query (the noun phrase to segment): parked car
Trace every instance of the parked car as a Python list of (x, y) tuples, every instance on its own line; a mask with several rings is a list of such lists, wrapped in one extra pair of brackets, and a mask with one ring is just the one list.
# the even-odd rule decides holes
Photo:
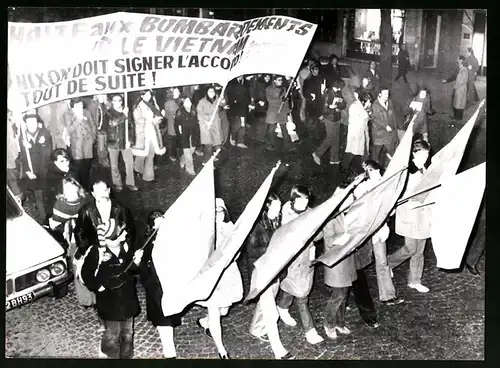
[(50, 294), (57, 298), (65, 296), (68, 291), (68, 286), (73, 277), (68, 268), (65, 250), (47, 231), (25, 212), (8, 187), (7, 188), (6, 212), (6, 311), (29, 303), (43, 296)]

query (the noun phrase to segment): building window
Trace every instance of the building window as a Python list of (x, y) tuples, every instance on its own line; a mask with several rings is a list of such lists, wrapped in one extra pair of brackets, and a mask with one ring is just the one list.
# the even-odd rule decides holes
[[(348, 41), (347, 56), (363, 58), (373, 60), (378, 60), (380, 53), (380, 32), (381, 18), (380, 9), (357, 9), (349, 11), (348, 22)], [(403, 42), (403, 36), (405, 11), (400, 9), (391, 9), (391, 22), (393, 34), (393, 39), (392, 52), (394, 62), (398, 54), (400, 42)]]

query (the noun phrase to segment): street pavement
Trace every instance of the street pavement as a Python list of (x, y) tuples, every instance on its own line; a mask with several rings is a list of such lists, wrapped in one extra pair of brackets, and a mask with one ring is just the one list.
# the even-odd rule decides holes
[[(329, 340), (314, 346), (307, 343), (301, 327), (289, 327), (280, 322), (279, 326), (283, 344), (299, 359), (360, 360), (417, 359), (428, 360), (484, 360), (484, 321), (485, 275), (475, 276), (463, 270), (451, 272), (438, 269), (431, 244), (428, 244), (425, 254), (425, 266), (422, 283), (430, 288), (430, 293), (422, 294), (406, 286), (407, 263), (394, 270), (394, 282), (399, 296), (406, 300), (398, 306), (384, 306), (379, 302), (374, 264), (367, 269), (367, 276), (381, 326), (374, 330), (363, 324), (352, 297), (348, 304), (353, 307), (346, 313), (346, 323), (353, 333), (348, 336), (340, 336), (337, 341)], [(69, 294), (61, 299), (46, 297), (20, 308), (5, 313), (6, 357), (97, 358), (101, 334), (95, 311), (78, 306), (72, 285)], [(282, 154), (265, 151), (263, 147), (251, 145), (245, 150), (228, 146), (221, 152), (216, 173), (216, 194), (225, 200), (234, 222), (278, 159), (290, 164), (289, 172), (279, 188), (279, 194), (285, 199), (294, 182), (311, 186), (315, 198), (313, 205), (321, 203), (333, 192), (339, 180), (339, 172), (326, 164), (320, 167), (315, 165), (310, 154), (317, 139), (300, 144), (297, 154)], [(139, 192), (133, 193), (125, 190), (116, 197), (131, 208), (140, 232), (143, 228), (146, 216), (153, 209), (166, 210), (188, 185), (191, 179), (166, 157), (160, 157), (157, 161), (156, 181), (149, 183), (138, 180)], [(239, 304), (232, 307), (229, 314), (222, 321), (225, 346), (233, 359), (274, 359), (270, 346), (252, 337), (248, 331), (255, 304), (245, 305)], [(214, 343), (196, 325), (196, 321), (207, 311), (200, 307), (194, 307), (187, 312), (180, 327), (175, 329), (175, 340), (178, 358), (218, 359)], [(146, 319), (144, 289), (138, 285), (142, 311), (135, 323), (135, 358), (162, 359), (161, 345), (157, 331)], [(452, 125), (444, 110), (445, 103), (433, 102), (437, 112), (431, 119), (429, 135), (434, 152), (448, 142), (459, 129), (460, 125)], [(326, 301), (321, 268), (317, 268), (315, 281), (310, 301), (310, 308), (319, 333), (324, 336), (322, 316)], [(463, 166), (467, 168), (485, 161), (485, 122), (473, 133)], [(388, 242), (388, 254), (402, 245), (402, 238), (392, 235)], [(244, 262), (240, 265), (246, 293), (249, 286), (248, 271)], [(289, 311), (299, 321), (297, 308), (294, 304)], [(446, 91), (433, 92), (433, 99), (437, 94), (446, 97)], [(196, 170), (201, 170), (201, 161), (196, 157)], [(28, 213), (33, 213), (33, 205), (26, 204)], [(473, 114), (474, 109), (467, 109), (466, 118)], [(405, 89), (404, 83), (400, 83), (395, 89)], [(484, 259), (478, 267), (484, 271)], [(403, 93), (397, 93), (399, 99)]]

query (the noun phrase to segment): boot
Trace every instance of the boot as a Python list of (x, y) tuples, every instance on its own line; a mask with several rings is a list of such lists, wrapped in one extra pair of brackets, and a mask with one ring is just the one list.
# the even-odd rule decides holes
[(184, 149), (184, 158), (186, 171), (188, 174), (193, 176), (196, 175), (195, 170), (194, 172), (193, 155), (191, 149)]

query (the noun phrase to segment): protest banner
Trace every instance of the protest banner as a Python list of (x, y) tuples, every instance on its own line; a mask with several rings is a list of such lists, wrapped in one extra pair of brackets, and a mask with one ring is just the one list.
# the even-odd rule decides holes
[(460, 267), (467, 244), (479, 211), (486, 184), (486, 163), (483, 163), (456, 175), (443, 182), (441, 187), (435, 191), (435, 204), (430, 204), (432, 212), (431, 233), (432, 246), (437, 260), (437, 267), (444, 269), (456, 269)]
[(89, 95), (196, 84), (217, 83), (223, 86), (230, 80), (240, 75), (258, 73), (274, 73), (290, 76), (295, 75), (316, 30), (315, 24), (284, 16), (269, 16), (240, 22), (210, 19), (154, 15), (122, 12), (65, 22), (43, 23), (8, 23), (8, 63), (12, 85), (9, 90), (26, 110), (57, 101)]
[(193, 279), (183, 288), (182, 293), (175, 296), (169, 303), (164, 305), (163, 309), (164, 315), (172, 315), (182, 312), (186, 306), (195, 301), (204, 301), (208, 299), (220, 280), (222, 274), (236, 257), (261, 211), (270, 189), (274, 176), (281, 162), (278, 163), (264, 181), (245, 208), (245, 209), (236, 222), (234, 228), (219, 244), (215, 250), (210, 256), (205, 264)]

